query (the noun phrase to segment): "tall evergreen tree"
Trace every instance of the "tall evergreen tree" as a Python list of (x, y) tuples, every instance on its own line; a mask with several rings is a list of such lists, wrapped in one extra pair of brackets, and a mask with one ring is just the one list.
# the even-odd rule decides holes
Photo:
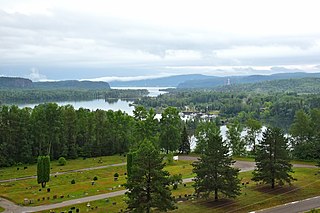
[(152, 209), (156, 209), (160, 211), (165, 211), (175, 209), (174, 200), (169, 189), (169, 185), (171, 181), (169, 177), (169, 173), (163, 170), (164, 166), (163, 159), (158, 151), (150, 141), (143, 141), (140, 145), (133, 158), (131, 168), (130, 175), (125, 186), (129, 190), (126, 194), (128, 198), (126, 201), (128, 205), (128, 210), (135, 212), (145, 212), (149, 213)]
[(223, 142), (222, 137), (220, 133), (220, 128), (216, 126), (214, 122), (206, 122), (203, 126), (204, 128), (202, 137), (205, 137), (206, 146), (204, 146), (204, 152), (200, 157), (199, 161), (193, 163), (193, 171), (196, 175), (194, 184), (195, 190), (198, 195), (202, 194), (205, 197), (209, 197), (210, 193), (214, 193), (214, 199), (218, 201), (218, 194), (219, 192), (223, 194), (228, 197), (233, 198), (240, 194), (240, 181), (238, 178), (239, 169), (233, 168), (231, 166), (234, 162), (229, 154), (229, 147)]
[(273, 189), (277, 180), (281, 185), (285, 182), (291, 184), (291, 181), (295, 179), (288, 173), (292, 172), (292, 166), (290, 163), (289, 152), (287, 148), (287, 140), (284, 135), (279, 128), (268, 128), (263, 134), (263, 138), (260, 145), (258, 146), (255, 160), (256, 162), (256, 168), (253, 172), (253, 176), (252, 180), (257, 181), (262, 181), (265, 183), (270, 184)]
[(179, 152), (183, 154), (189, 154), (190, 150), (190, 142), (186, 127), (185, 125), (181, 134), (181, 141), (179, 149)]
[(47, 182), (49, 182), (50, 178), (50, 159), (49, 155), (45, 156), (40, 156), (38, 157), (37, 168), (37, 181), (39, 185), (40, 183), (43, 189), (45, 187)]

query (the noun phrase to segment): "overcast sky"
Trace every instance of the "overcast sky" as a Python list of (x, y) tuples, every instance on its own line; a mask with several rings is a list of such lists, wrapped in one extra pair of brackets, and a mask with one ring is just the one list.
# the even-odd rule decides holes
[(192, 1), (184, 0), (126, 0), (89, 0), (85, 1), (75, 0), (0, 0), (0, 75), (28, 77), (34, 80), (81, 79), (93, 79), (108, 80), (126, 77), (135, 78), (144, 78), (177, 74), (198, 73), (221, 76), (230, 75), (266, 74), (280, 72), (302, 71), (313, 72), (320, 71), (320, 29), (319, 25), (320, 15), (320, 2), (316, 0), (287, 0), (218, 0), (196, 0)]

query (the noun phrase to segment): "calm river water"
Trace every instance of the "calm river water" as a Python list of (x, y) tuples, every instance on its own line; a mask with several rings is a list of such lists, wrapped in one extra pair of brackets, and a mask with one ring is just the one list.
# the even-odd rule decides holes
[[(134, 107), (129, 105), (133, 103), (132, 101), (119, 100), (115, 102), (111, 102), (111, 103), (107, 102), (103, 99), (95, 99), (97, 100), (83, 101), (70, 101), (56, 102), (57, 104), (61, 106), (66, 105), (73, 105), (75, 109), (84, 108), (86, 108), (92, 110), (102, 109), (103, 110), (111, 110), (115, 111), (120, 110), (125, 112), (130, 115), (134, 115), (133, 114)], [(112, 89), (147, 89), (149, 92), (148, 96), (153, 97), (166, 93), (167, 92), (161, 91), (159, 90), (161, 89), (165, 89), (168, 87), (112, 87)], [(37, 103), (29, 104), (21, 104), (17, 105), (21, 108), (26, 107), (28, 107), (32, 108), (39, 104), (41, 104), (41, 102)]]

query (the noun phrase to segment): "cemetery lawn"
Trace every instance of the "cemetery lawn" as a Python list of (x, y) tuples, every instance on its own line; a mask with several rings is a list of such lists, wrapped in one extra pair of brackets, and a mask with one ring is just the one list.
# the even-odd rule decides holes
[[(193, 199), (188, 196), (194, 193), (194, 190), (191, 183), (187, 183), (185, 187), (182, 183), (177, 190), (172, 190), (173, 194), (178, 201), (177, 205), (178, 209), (171, 212), (179, 213), (188, 212), (198, 213), (209, 212), (247, 212), (255, 210), (267, 208), (298, 200), (306, 199), (306, 198), (320, 195), (320, 183), (319, 174), (315, 175), (318, 170), (314, 168), (295, 168), (295, 173), (292, 175), (299, 180), (294, 182), (292, 186), (285, 185), (284, 187), (276, 187), (275, 189), (271, 189), (269, 185), (258, 184), (252, 181), (251, 182), (252, 172), (244, 172), (239, 174), (242, 180), (241, 182), (245, 184), (241, 187), (242, 194), (234, 200), (221, 198), (220, 201), (215, 202), (211, 199), (207, 200), (203, 199)], [(81, 212), (99, 213), (106, 212), (119, 212), (126, 209), (126, 205), (124, 201), (125, 196), (118, 196), (107, 199), (90, 202), (90, 207), (86, 207), (88, 203), (84, 203), (57, 209), (56, 212), (61, 212), (63, 211), (68, 212), (72, 207), (79, 208)], [(50, 212), (49, 210), (45, 212)]]
[[(94, 158), (85, 158), (87, 159), (80, 158), (73, 160), (67, 160), (67, 164), (64, 166), (60, 166), (58, 165), (58, 161), (51, 161), (51, 169), (52, 167), (51, 173), (61, 172), (80, 169), (94, 167), (109, 165), (114, 164), (122, 163), (126, 162), (126, 157), (118, 155), (113, 155), (115, 156), (106, 156)], [(11, 179), (16, 178), (36, 175), (37, 164), (32, 164), (34, 165), (23, 165), (15, 166), (4, 168), (0, 168), (0, 180)]]
[[(33, 206), (56, 203), (88, 196), (107, 193), (125, 189), (121, 186), (126, 180), (126, 166), (116, 166), (102, 169), (72, 173), (55, 176), (51, 176), (46, 188), (41, 188), (40, 184), (38, 184), (36, 179), (21, 180), (12, 182), (0, 183), (0, 192), (1, 196), (10, 200), (18, 204), (24, 205), (24, 199), (33, 200), (32, 204), (27, 205)], [(176, 161), (164, 168), (172, 174), (182, 174), (185, 179), (193, 176), (191, 162), (189, 161)], [(117, 181), (114, 180), (114, 174), (119, 173), (119, 177)], [(71, 180), (75, 180), (75, 184), (71, 184)], [(93, 182), (94, 177), (99, 179)], [(48, 188), (50, 188), (50, 192), (46, 192)]]

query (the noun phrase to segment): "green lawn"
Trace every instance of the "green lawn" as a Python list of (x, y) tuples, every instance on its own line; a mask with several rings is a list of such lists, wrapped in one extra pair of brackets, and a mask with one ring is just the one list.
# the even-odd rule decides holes
[[(34, 201), (32, 205), (40, 205), (61, 202), (67, 200), (79, 198), (92, 195), (101, 194), (124, 189), (120, 186), (126, 181), (125, 171), (126, 173), (126, 166), (119, 166), (115, 167), (110, 167), (103, 169), (66, 174), (55, 177), (53, 176), (47, 186), (51, 191), (48, 193), (46, 188), (39, 191), (40, 185), (36, 183), (36, 179), (32, 179), (3, 183), (0, 184), (0, 192), (1, 196), (9, 199), (18, 204), (23, 204), (24, 198), (32, 199)], [(179, 161), (167, 166), (166, 165), (166, 170), (173, 174), (183, 174), (183, 178), (192, 177), (192, 166), (190, 165), (191, 161)], [(114, 181), (113, 174), (118, 173), (120, 174), (118, 181)], [(92, 186), (92, 181), (95, 176), (99, 179)], [(71, 180), (75, 179), (76, 184), (71, 184)], [(56, 196), (56, 198), (52, 197)]]
[[(60, 166), (58, 165), (58, 161), (52, 161), (51, 164), (51, 169), (52, 167), (51, 173), (61, 172), (64, 171), (80, 169), (85, 168), (101, 166), (105, 165), (116, 164), (126, 162), (126, 157), (116, 155), (112, 156), (108, 156), (93, 158), (89, 158), (85, 159), (85, 160), (81, 158), (73, 160), (68, 160), (66, 165), (64, 166)], [(36, 169), (37, 165), (35, 164), (33, 165), (24, 165), (16, 166), (5, 168), (0, 168), (0, 180), (15, 178), (29, 176), (36, 175)], [(25, 170), (24, 167), (28, 167)]]
[(320, 209), (312, 209), (312, 210), (305, 212), (308, 213), (320, 213)]
[[(222, 199), (217, 202), (210, 200), (185, 199), (185, 195), (191, 195), (194, 191), (191, 183), (187, 184), (187, 186), (179, 185), (178, 190), (173, 190), (173, 195), (177, 198), (181, 197), (177, 210), (171, 211), (176, 213), (181, 212), (203, 213), (204, 212), (247, 212), (259, 209), (267, 208), (273, 206), (278, 205), (319, 195), (320, 181), (319, 176), (315, 174), (318, 169), (308, 168), (295, 168), (294, 177), (298, 179), (292, 186), (276, 187), (278, 188), (272, 190), (269, 186), (255, 183), (250, 180), (252, 175), (251, 172), (240, 173), (240, 177), (242, 178), (242, 183), (250, 182), (242, 187), (242, 194), (234, 200)], [(119, 212), (121, 209), (125, 211), (126, 205), (124, 201), (124, 196), (120, 196), (111, 198), (107, 200), (101, 200), (90, 202), (90, 207), (86, 207), (87, 203), (80, 204), (73, 206), (80, 209), (80, 212), (90, 212), (94, 213), (111, 212)], [(67, 211), (72, 207), (59, 208), (56, 212)]]

